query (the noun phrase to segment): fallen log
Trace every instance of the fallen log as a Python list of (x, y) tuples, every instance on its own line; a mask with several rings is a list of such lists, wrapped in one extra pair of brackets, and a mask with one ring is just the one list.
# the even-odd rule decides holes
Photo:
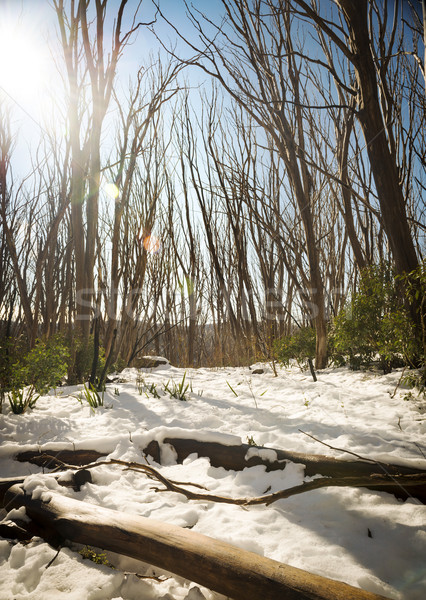
[(50, 491), (45, 501), (41, 498), (33, 498), (25, 493), (21, 486), (15, 485), (6, 493), (6, 502), (16, 508), (25, 505), (27, 515), (39, 524), (51, 527), (66, 540), (91, 545), (144, 561), (188, 579), (236, 600), (246, 600), (250, 598), (297, 600), (383, 600), (384, 597), (317, 575), (278, 562), (232, 546), (204, 535), (165, 523), (81, 502)]
[[(76, 491), (80, 491), (80, 488), (84, 483), (93, 481), (92, 480), (90, 471), (83, 469), (72, 472), (67, 472), (67, 479), (60, 479), (61, 476), (65, 474), (65, 472), (53, 474), (48, 474), (45, 476), (53, 477), (58, 480), (59, 485), (72, 488)], [(27, 476), (18, 476), (20, 477), (0, 478), (0, 506), (7, 508), (4, 501), (6, 493), (12, 486), (23, 483)]]
[[(359, 461), (347, 461), (324, 455), (316, 455), (256, 446), (245, 444), (230, 446), (213, 442), (206, 442), (193, 439), (165, 438), (163, 442), (172, 446), (177, 454), (177, 462), (181, 463), (192, 453), (209, 458), (212, 466), (217, 467), (222, 467), (228, 470), (241, 470), (247, 467), (259, 465), (264, 465), (267, 471), (284, 469), (288, 461), (304, 464), (306, 477), (321, 474), (325, 476), (336, 477), (363, 475), (369, 475), (378, 472), (378, 465), (384, 465), (390, 474), (413, 474), (422, 470), (408, 467), (372, 461), (365, 462)], [(153, 441), (144, 449), (145, 453), (151, 455), (157, 462), (161, 462), (160, 447), (157, 441)], [(264, 451), (276, 453), (276, 460), (271, 460), (261, 455)], [(245, 458), (253, 449), (257, 454)]]
[[(78, 467), (97, 460), (102, 457), (107, 455), (109, 453), (103, 452), (99, 452), (95, 450), (86, 449), (80, 450), (71, 450), (67, 449), (59, 450), (47, 450), (28, 451), (21, 452), (15, 455), (14, 459), (20, 462), (29, 462), (36, 465), (53, 470), (54, 469), (60, 467), (62, 463), (72, 464)], [(59, 460), (55, 460), (57, 457)]]
[[(305, 465), (305, 476), (321, 475), (334, 478), (365, 477), (376, 475), (398, 476), (403, 475), (426, 475), (426, 470), (416, 469), (404, 466), (372, 461), (353, 460), (347, 461), (324, 455), (315, 455), (262, 447), (256, 447), (246, 444), (229, 446), (215, 442), (207, 442), (194, 439), (165, 438), (163, 442), (175, 448), (178, 463), (182, 463), (189, 455), (195, 453), (199, 456), (208, 458), (212, 466), (239, 471), (251, 466), (264, 465), (267, 471), (283, 470), (289, 461)], [(96, 460), (107, 454), (91, 450), (53, 450), (43, 449), (43, 451), (28, 451), (17, 454), (14, 459), (23, 462), (27, 461), (48, 468), (61, 468), (64, 463), (81, 466)], [(395, 480), (394, 484), (387, 482), (385, 490), (382, 481), (366, 480), (366, 484), (361, 486), (376, 491), (386, 491), (403, 500), (414, 497), (426, 505), (426, 484), (421, 482), (408, 487)], [(142, 451), (152, 458), (161, 465), (161, 445), (153, 439)], [(272, 451), (277, 455), (275, 461), (264, 456)]]
[[(312, 476), (320, 474), (327, 477), (339, 478), (356, 477), (366, 477), (378, 474), (394, 476), (403, 475), (426, 475), (426, 470), (379, 462), (355, 460), (347, 461), (324, 455), (315, 455), (262, 447), (256, 447), (246, 444), (228, 446), (214, 442), (206, 442), (193, 439), (165, 438), (164, 443), (171, 445), (176, 451), (178, 463), (182, 463), (190, 454), (195, 453), (199, 456), (208, 458), (212, 466), (239, 471), (251, 466), (264, 465), (267, 471), (284, 470), (288, 461), (303, 464), (305, 468), (305, 476)], [(420, 483), (407, 489), (399, 483), (386, 485), (386, 491), (404, 500), (413, 496), (426, 505), (426, 484)], [(161, 465), (161, 447), (154, 439), (144, 450), (145, 454), (149, 455)], [(364, 487), (376, 491), (383, 491), (383, 486), (367, 482)], [(271, 460), (261, 455), (272, 450), (276, 453), (276, 460)], [(249, 455), (255, 447), (255, 455)]]

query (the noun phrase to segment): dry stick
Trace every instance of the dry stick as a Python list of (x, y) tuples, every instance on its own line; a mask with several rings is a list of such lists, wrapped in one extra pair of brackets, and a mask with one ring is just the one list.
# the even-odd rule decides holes
[(305, 432), (299, 428), (298, 430), (303, 434), (309, 437), (315, 441), (333, 450), (350, 454), (361, 460), (366, 461), (373, 464), (388, 466), (386, 463), (382, 463), (378, 461), (364, 457), (358, 454), (343, 448), (334, 447), (320, 440), (312, 435)]
[[(360, 460), (369, 462), (375, 464), (380, 467), (384, 474), (403, 490), (411, 499), (414, 499), (406, 488), (407, 482), (404, 483), (402, 476), (393, 475), (388, 472), (388, 468), (392, 466), (387, 463), (381, 462), (376, 460), (367, 458), (346, 449), (335, 447), (330, 445), (307, 433), (300, 429), (298, 429), (300, 432), (314, 440), (333, 450), (347, 453), (352, 455), (360, 459)], [(420, 481), (419, 480), (419, 484), (424, 482)]]
[(382, 487), (392, 486), (396, 483), (402, 487), (416, 486), (422, 484), (426, 484), (426, 476), (422, 474), (404, 475), (392, 476), (384, 474), (375, 474), (370, 476), (349, 477), (335, 478), (322, 477), (309, 482), (305, 482), (301, 485), (297, 486), (258, 498), (254, 498), (252, 503), (250, 500), (247, 504), (255, 504), (264, 503), (268, 505), (278, 500), (316, 489), (335, 486), (340, 487), (365, 487), (369, 485), (376, 485)]
[[(88, 465), (79, 466), (78, 470), (80, 471), (106, 465), (119, 465), (125, 467), (125, 470), (140, 471), (144, 472), (151, 478), (156, 479), (165, 485), (175, 486), (184, 485), (189, 485), (197, 488), (206, 490), (207, 488), (200, 484), (189, 482), (179, 482), (168, 479), (161, 475), (157, 470), (150, 466), (135, 462), (124, 461), (117, 459), (111, 459), (107, 461), (100, 461), (87, 464)], [(42, 457), (54, 459), (61, 464), (56, 467), (52, 471), (52, 473), (56, 472), (63, 468), (70, 470), (75, 470), (75, 465), (71, 465), (64, 462), (59, 459), (59, 458), (46, 454)]]
[(49, 562), (45, 567), (45, 569), (49, 568), (55, 560), (59, 554), (62, 547), (60, 546), (57, 551), (55, 555)]
[[(426, 483), (426, 477), (424, 473), (416, 474), (391, 476), (386, 474), (376, 474), (369, 476), (330, 478), (322, 477), (309, 482), (270, 494), (249, 498), (245, 497), (235, 498), (195, 492), (185, 489), (180, 485), (187, 485), (197, 487), (201, 486), (188, 482), (179, 484), (168, 479), (151, 466), (135, 462), (129, 462), (116, 459), (111, 459), (107, 461), (94, 462), (81, 468), (88, 469), (104, 465), (118, 465), (123, 466), (128, 470), (146, 473), (151, 478), (155, 479), (164, 485), (166, 489), (152, 488), (157, 492), (169, 491), (182, 494), (189, 499), (248, 506), (262, 504), (269, 505), (281, 499), (285, 499), (291, 496), (321, 488), (334, 486), (341, 487), (347, 486), (354, 487), (363, 487), (367, 485), (376, 485), (385, 487), (397, 484), (403, 486), (414, 486)], [(63, 468), (72, 469), (76, 467), (63, 463)]]
[(425, 459), (426, 457), (426, 456), (422, 449), (417, 442), (413, 442), (413, 443), (422, 455)]
[(398, 389), (400, 385), (404, 375), (407, 368), (407, 364), (403, 369), (400, 377), (394, 390), (394, 391), (390, 397), (392, 399), (394, 398)]

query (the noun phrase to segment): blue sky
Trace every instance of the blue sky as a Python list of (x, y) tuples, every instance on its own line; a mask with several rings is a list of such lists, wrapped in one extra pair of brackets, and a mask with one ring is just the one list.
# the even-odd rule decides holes
[[(63, 98), (63, 87), (52, 56), (56, 57), (58, 64), (63, 66), (61, 49), (59, 45), (57, 18), (50, 0), (0, 0), (0, 30), (4, 39), (4, 46), (0, 48), (0, 93), (13, 108), (13, 130), (19, 134), (14, 160), (16, 166), (22, 165), (22, 175), (27, 170), (29, 157), (27, 146), (37, 143), (41, 129), (50, 127), (53, 113), (48, 95)], [(134, 78), (140, 66), (149, 63), (150, 55), (157, 56), (158, 51), (165, 55), (156, 34), (167, 48), (176, 44), (176, 33), (159, 16), (153, 26), (156, 36), (143, 25), (132, 38), (132, 43), (126, 47), (118, 65), (117, 88), (127, 92), (129, 79)], [(187, 18), (184, 3), (179, 0), (160, 0), (161, 9), (166, 16), (181, 33), (190, 34), (191, 30)], [(108, 33), (112, 31), (112, 21), (119, 5), (119, 0), (108, 0), (106, 34), (104, 45), (106, 52), (110, 47)], [(197, 9), (211, 16), (217, 15), (223, 8), (220, 0), (193, 2)], [(155, 18), (156, 9), (151, 0), (144, 0), (139, 9), (137, 21), (150, 22)], [(131, 27), (135, 11), (139, 4), (138, 0), (130, 0), (126, 7), (122, 31), (126, 31)], [(185, 70), (185, 80), (196, 87), (207, 78), (198, 69)], [(181, 42), (178, 53), (186, 52)]]

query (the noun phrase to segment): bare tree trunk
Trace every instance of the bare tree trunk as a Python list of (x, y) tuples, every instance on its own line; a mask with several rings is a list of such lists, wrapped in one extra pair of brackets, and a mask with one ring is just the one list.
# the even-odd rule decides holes
[[(104, 48), (106, 2), (95, 0), (94, 5), (95, 16), (94, 21), (95, 34), (91, 40), (87, 18), (90, 0), (81, 0), (66, 7), (63, 0), (53, 0), (59, 25), (69, 85), (69, 106), (68, 113), (72, 155), (71, 212), (76, 270), (76, 324), (81, 334), (83, 342), (83, 351), (87, 348), (90, 329), (91, 312), (95, 294), (95, 279), (94, 272), (98, 234), (98, 209), (101, 163), (101, 134), (104, 120), (111, 98), (118, 60), (131, 35), (139, 28), (140, 24), (134, 25), (126, 34), (121, 31), (124, 12), (127, 0), (120, 0), (113, 26), (111, 51), (106, 55)], [(89, 115), (84, 93), (87, 75), (90, 77), (91, 110)], [(83, 126), (83, 114), (85, 110), (90, 127), (83, 143), (80, 139)], [(83, 218), (83, 206), (86, 202), (86, 223)], [(88, 177), (88, 195), (85, 199), (87, 175)], [(81, 378), (82, 373), (77, 373), (77, 378)]]
[(391, 154), (386, 137), (386, 128), (380, 108), (376, 71), (371, 52), (370, 38), (368, 33), (367, 0), (336, 0), (344, 14), (350, 33), (351, 52), (359, 90), (357, 115), (362, 127), (367, 146), (367, 150), (379, 199), (382, 217), (396, 267), (398, 273), (410, 272), (417, 267), (418, 261), (406, 215), (405, 204), (399, 180), (398, 170), (394, 158)]

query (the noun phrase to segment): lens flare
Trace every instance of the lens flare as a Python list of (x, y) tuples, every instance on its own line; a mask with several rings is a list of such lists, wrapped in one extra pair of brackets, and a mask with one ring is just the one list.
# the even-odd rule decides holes
[(147, 253), (154, 254), (158, 253), (161, 247), (161, 243), (159, 239), (155, 236), (151, 234), (149, 234), (149, 235), (145, 237), (143, 241), (143, 245)]
[(117, 186), (113, 183), (112, 182), (108, 182), (103, 185), (103, 189), (107, 196), (113, 199), (117, 199), (119, 195), (119, 190)]

